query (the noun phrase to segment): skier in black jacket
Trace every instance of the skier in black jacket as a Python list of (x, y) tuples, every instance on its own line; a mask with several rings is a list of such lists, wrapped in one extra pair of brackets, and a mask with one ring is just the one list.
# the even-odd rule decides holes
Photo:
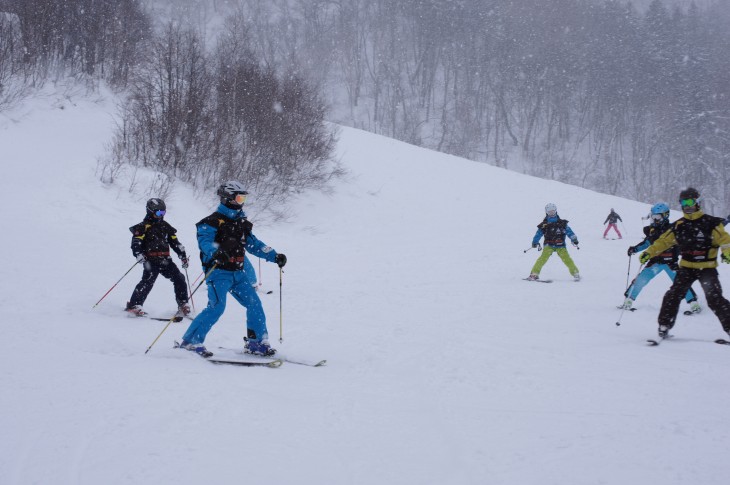
[(730, 235), (725, 230), (722, 218), (706, 215), (701, 209), (699, 191), (690, 187), (680, 193), (679, 200), (684, 216), (672, 224), (669, 229), (641, 254), (640, 261), (643, 265), (676, 244), (679, 248), (681, 256), (678, 270), (672, 286), (664, 296), (658, 318), (659, 327), (658, 332), (660, 338), (666, 338), (675, 323), (680, 302), (694, 281), (699, 280), (705, 294), (708, 305), (719, 319), (724, 330), (730, 335), (730, 302), (723, 295), (717, 269), (718, 264), (717, 259), (719, 254), (723, 263), (730, 263)]
[(142, 222), (129, 228), (133, 235), (131, 245), (132, 252), (138, 263), (142, 263), (144, 269), (141, 281), (135, 288), (125, 310), (133, 316), (145, 316), (146, 314), (142, 307), (154, 284), (159, 274), (172, 281), (178, 308), (178, 315), (184, 316), (189, 314), (188, 295), (184, 277), (169, 255), (171, 247), (181, 259), (183, 269), (187, 269), (189, 261), (185, 249), (176, 236), (176, 229), (163, 219), (166, 212), (166, 206), (163, 200), (156, 198), (148, 199), (146, 206), (147, 214)]
[(618, 235), (618, 238), (621, 240), (622, 236), (617, 226), (617, 221), (622, 221), (621, 217), (615, 212), (613, 208), (611, 208), (610, 212), (605, 221), (604, 220), (604, 225), (609, 223), (604, 232), (603, 237), (605, 240), (609, 231), (612, 227)]

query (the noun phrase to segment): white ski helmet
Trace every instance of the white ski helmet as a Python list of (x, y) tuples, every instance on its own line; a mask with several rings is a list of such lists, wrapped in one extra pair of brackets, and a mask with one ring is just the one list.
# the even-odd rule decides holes
[(545, 211), (547, 215), (552, 216), (553, 216), (557, 214), (557, 206), (553, 203), (547, 203), (545, 207)]

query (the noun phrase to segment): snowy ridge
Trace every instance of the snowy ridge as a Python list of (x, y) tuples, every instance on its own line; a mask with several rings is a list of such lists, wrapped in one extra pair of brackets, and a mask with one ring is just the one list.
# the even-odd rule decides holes
[[(279, 343), (278, 268), (263, 263), (263, 284), (276, 292), (263, 297), (272, 342), (282, 353), (329, 361), (320, 369), (284, 364), (279, 370), (206, 365), (196, 355), (171, 348), (189, 322), (172, 323), (147, 356), (143, 353), (166, 324), (127, 317), (121, 311), (141, 273), (134, 270), (94, 311), (90, 307), (132, 265), (128, 227), (142, 219), (145, 196), (119, 186), (103, 187), (95, 176), (95, 163), (114, 127), (113, 102), (35, 100), (21, 112), (0, 116), (0, 145), (3, 151), (0, 203), (3, 209), (3, 274), (0, 295), (4, 311), (1, 393), (0, 483), (110, 484), (249, 483), (446, 484), (725, 484), (730, 433), (725, 426), (729, 349), (711, 342), (725, 336), (710, 309), (692, 318), (679, 315), (673, 341), (649, 351), (644, 340), (656, 336), (656, 315), (669, 279), (659, 275), (636, 300), (640, 311), (624, 314), (620, 328), (615, 325), (628, 271), (627, 246), (641, 241), (642, 219), (649, 206), (444, 155), (353, 129), (342, 129), (338, 152), (351, 175), (331, 195), (305, 194), (293, 203), (292, 223), (254, 226), (258, 237), (289, 257), (283, 276), (283, 343)], [(554, 202), (580, 239), (581, 250), (569, 249), (584, 279), (576, 284), (555, 256), (540, 274), (554, 284), (534, 285), (524, 281), (538, 253), (528, 248), (546, 202)], [(167, 200), (168, 217), (190, 254), (196, 254), (194, 224), (213, 209), (180, 185)], [(245, 312), (233, 300), (205, 343), (212, 349), (242, 345)], [(144, 307), (156, 316), (175, 310), (171, 283), (160, 278)], [(623, 217), (624, 240), (604, 241), (602, 223), (612, 206)], [(194, 298), (198, 312), (206, 304), (203, 289)], [(191, 281), (202, 269), (195, 259), (189, 271)], [(730, 292), (727, 266), (722, 267), (721, 280)], [(634, 257), (630, 277), (640, 267)]]

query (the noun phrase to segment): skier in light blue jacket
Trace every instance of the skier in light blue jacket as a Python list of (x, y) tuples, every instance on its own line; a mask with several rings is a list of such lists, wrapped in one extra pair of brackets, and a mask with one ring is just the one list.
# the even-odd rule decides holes
[[(623, 304), (618, 307), (624, 309), (632, 309), (633, 304), (641, 291), (655, 276), (662, 272), (666, 273), (673, 282), (678, 268), (679, 248), (674, 246), (657, 256), (651, 259), (632, 282), (624, 294), (626, 298)], [(646, 249), (671, 227), (669, 220), (670, 208), (666, 203), (660, 202), (652, 206), (650, 214), (651, 224), (643, 228), (645, 239), (637, 245), (628, 248), (627, 253), (629, 257)], [(690, 313), (700, 313), (702, 309), (697, 300), (697, 295), (690, 286), (684, 298), (690, 306)]]
[(242, 210), (247, 194), (242, 184), (236, 181), (230, 181), (221, 185), (217, 191), (221, 202), (216, 211), (196, 224), (198, 241), (203, 267), (207, 274), (212, 269), (207, 277), (208, 293), (208, 305), (193, 321), (184, 335), (180, 347), (197, 353), (207, 358), (213, 355), (203, 344), (207, 334), (223, 313), (226, 305), (226, 294), (230, 293), (247, 311), (247, 333), (245, 351), (259, 355), (272, 355), (277, 351), (269, 346), (265, 314), (256, 290), (251, 284), (252, 278), (245, 272), (254, 268), (246, 257), (246, 252), (282, 267), (286, 264), (286, 256), (275, 251), (253, 235), (252, 230), (253, 225)]

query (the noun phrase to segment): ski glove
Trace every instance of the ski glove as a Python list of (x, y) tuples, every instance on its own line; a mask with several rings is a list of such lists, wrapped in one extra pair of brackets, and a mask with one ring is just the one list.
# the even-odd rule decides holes
[(730, 254), (725, 252), (722, 252), (721, 255), (721, 260), (723, 263), (727, 263), (730, 264)]
[(137, 263), (141, 263), (143, 266), (144, 270), (149, 271), (151, 271), (151, 265), (144, 255), (144, 254), (141, 253), (136, 256), (137, 262)]
[(532, 246), (532, 248), (536, 248), (540, 245), (537, 243), (533, 243)]
[(628, 256), (632, 256), (634, 254), (638, 252), (634, 246), (630, 246), (628, 249), (627, 254)]
[(189, 266), (189, 260), (186, 254), (184, 252), (181, 256), (182, 267), (183, 269), (187, 269)]
[(579, 245), (579, 241), (577, 239), (576, 237), (576, 239), (572, 239), (571, 241), (572, 245), (577, 247)]
[(276, 264), (282, 269), (285, 265), (287, 261), (287, 259), (285, 255), (281, 253), (278, 253), (275, 259)]
[(641, 264), (646, 264), (651, 258), (651, 256), (646, 252), (644, 252), (640, 255), (639, 260)]
[(224, 264), (228, 262), (230, 258), (228, 254), (224, 251), (221, 249), (219, 249), (214, 253), (212, 258), (214, 262), (220, 265)]

